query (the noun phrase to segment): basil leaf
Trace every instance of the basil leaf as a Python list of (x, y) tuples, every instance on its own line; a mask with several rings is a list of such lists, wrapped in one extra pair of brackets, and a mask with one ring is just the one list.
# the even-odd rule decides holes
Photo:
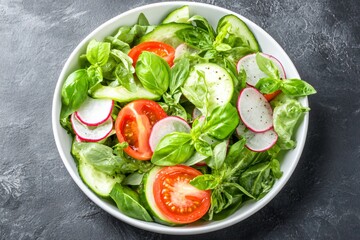
[(234, 47), (224, 52), (223, 54), (229, 59), (233, 62), (236, 63), (243, 57), (247, 55), (255, 52), (254, 50), (249, 47)]
[(213, 154), (213, 152), (210, 144), (200, 139), (197, 139), (194, 143), (195, 150), (201, 154), (205, 156), (212, 156)]
[(167, 135), (163, 138), (161, 140), (158, 144), (153, 154), (151, 161), (153, 164), (163, 166), (170, 166), (182, 163), (191, 157), (194, 152), (194, 147), (191, 145), (192, 139), (191, 135), (187, 133), (178, 132), (174, 132)]
[(287, 95), (298, 97), (310, 95), (316, 93), (316, 90), (308, 83), (300, 79), (286, 79), (282, 81), (281, 88), (282, 92), (283, 92)]
[(254, 165), (250, 167), (244, 172), (240, 175), (239, 181), (240, 185), (244, 187), (249, 193), (257, 199), (260, 199), (268, 193), (272, 187), (275, 182), (275, 178), (271, 171), (271, 166), (270, 162), (264, 162), (266, 163), (261, 163)]
[(114, 71), (118, 63), (110, 54), (108, 61), (102, 66), (101, 67), (102, 74), (104, 79), (113, 80), (113, 81), (116, 80), (116, 75), (115, 77)]
[(62, 105), (62, 109), (61, 118), (66, 117), (78, 109), (87, 97), (88, 89), (89, 85), (88, 76), (87, 70), (83, 69), (79, 69), (68, 76), (63, 85), (61, 93), (63, 106)]
[(135, 70), (138, 78), (145, 88), (150, 91), (156, 94), (161, 95), (168, 89), (170, 80), (170, 67), (164, 59), (153, 53), (144, 51), (140, 55), (137, 61)]
[(195, 23), (197, 27), (204, 29), (209, 35), (213, 42), (215, 36), (215, 32), (213, 28), (205, 18), (199, 15), (194, 15), (187, 21), (189, 22), (193, 22)]
[(196, 81), (192, 84), (187, 84), (181, 88), (181, 90), (185, 97), (201, 111), (203, 115), (206, 115), (208, 106), (208, 89), (206, 85), (204, 73), (201, 71), (197, 71), (198, 77), (197, 81)]
[(241, 139), (232, 145), (231, 146), (227, 155), (225, 161), (228, 166), (232, 166), (237, 162), (240, 157), (243, 150), (245, 146), (246, 141), (245, 139)]
[(195, 164), (200, 162), (203, 161), (209, 157), (201, 154), (202, 153), (196, 152), (185, 162), (181, 164), (184, 164), (182, 165), (190, 166), (195, 165)]
[(111, 47), (110, 43), (106, 42), (98, 42), (95, 40), (91, 40), (88, 45), (87, 48), (86, 52), (86, 56), (89, 62), (94, 65), (96, 64), (100, 66), (104, 65), (107, 61), (109, 57), (110, 51), (110, 47)]
[(206, 121), (204, 126), (203, 127), (203, 132), (219, 140), (222, 140), (228, 137), (235, 129), (239, 123), (239, 118), (238, 113), (236, 108), (231, 105), (231, 103), (228, 103), (227, 105), (221, 106), (215, 108), (210, 115), (206, 117)]
[(124, 214), (130, 217), (141, 220), (149, 222), (150, 222), (154, 221), (147, 211), (140, 203), (139, 197), (137, 193), (131, 189), (129, 188), (116, 183), (110, 193), (110, 197), (114, 200), (119, 210)]
[(223, 164), (226, 157), (227, 149), (227, 145), (228, 145), (227, 141), (223, 141), (215, 146), (213, 150), (213, 156), (207, 160), (207, 165), (213, 169), (220, 169), (220, 168)]
[(88, 77), (89, 83), (89, 93), (92, 93), (93, 89), (95, 89), (98, 84), (100, 84), (103, 80), (102, 68), (96, 65), (92, 65), (87, 69), (87, 73), (89, 78)]
[(140, 13), (138, 17), (137, 24), (141, 26), (148, 26), (150, 25), (148, 20), (144, 14), (142, 13)]
[(208, 174), (204, 174), (196, 177), (190, 181), (190, 184), (200, 190), (207, 190), (216, 188), (219, 184), (220, 183), (218, 178), (217, 178), (213, 175)]
[(130, 50), (130, 48), (129, 44), (116, 38), (112, 36), (109, 36), (105, 38), (105, 41), (110, 43), (111, 45), (111, 49), (116, 49), (121, 51), (127, 54)]
[(280, 88), (282, 84), (282, 80), (273, 78), (261, 78), (257, 83), (255, 87), (256, 88), (262, 93), (267, 94), (272, 93), (280, 89)]
[(279, 71), (276, 65), (269, 59), (265, 57), (264, 57), (259, 53), (257, 53), (256, 56), (256, 61), (259, 68), (264, 73), (271, 78), (278, 79), (280, 78), (279, 73)]
[(210, 34), (200, 28), (185, 28), (187, 29), (182, 29), (175, 32), (177, 33), (175, 33), (177, 37), (188, 45), (196, 49), (205, 50), (206, 50), (212, 49), (212, 38)]
[(133, 62), (131, 58), (126, 54), (118, 50), (112, 48), (111, 52), (111, 56), (113, 56), (118, 62), (118, 64), (115, 69), (114, 74), (119, 84), (125, 87), (128, 91), (133, 92), (138, 89), (137, 88), (133, 74), (134, 74), (135, 70), (133, 66)]
[(188, 78), (190, 70), (190, 62), (188, 58), (183, 58), (176, 62), (175, 64), (171, 69), (171, 80), (169, 86), (171, 96), (172, 95), (179, 90), (182, 86), (185, 80)]

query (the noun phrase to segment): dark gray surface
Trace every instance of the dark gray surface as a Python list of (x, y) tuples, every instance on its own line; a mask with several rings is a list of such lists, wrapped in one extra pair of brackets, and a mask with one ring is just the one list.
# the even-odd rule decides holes
[[(69, 54), (82, 39), (100, 24), (124, 11), (155, 1), (74, 1), (70, 0), (62, 1), (8, 1), (0, 0), (0, 81), (0, 239), (191, 239), (191, 237), (166, 236), (137, 229), (115, 219), (91, 202), (74, 183), (63, 165), (54, 143), (51, 125), (51, 106), (53, 94), (58, 76)], [(226, 229), (207, 234), (199, 235), (195, 239), (265, 239), (360, 239), (360, 97), (360, 38), (360, 4), (358, 0), (337, 1), (308, 0), (304, 1), (279, 0), (261, 1), (218, 1), (210, 0), (205, 2), (227, 8), (245, 16), (263, 28), (279, 42), (293, 61), (301, 76), (317, 88), (318, 94), (310, 98), (310, 125), (305, 149), (298, 166), (285, 188), (263, 209), (246, 220)]]

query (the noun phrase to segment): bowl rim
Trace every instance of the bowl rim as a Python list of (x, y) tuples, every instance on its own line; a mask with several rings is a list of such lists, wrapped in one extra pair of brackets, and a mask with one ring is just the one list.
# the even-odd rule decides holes
[[(98, 206), (111, 215), (120, 220), (135, 227), (149, 231), (165, 234), (182, 235), (202, 234), (222, 229), (238, 223), (256, 213), (270, 202), (283, 188), (293, 173), (302, 154), (306, 139), (309, 119), (309, 113), (305, 114), (302, 121), (303, 127), (298, 130), (301, 137), (297, 144), (297, 154), (286, 174), (283, 174), (282, 178), (277, 180), (278, 184), (272, 188), (270, 192), (265, 197), (258, 201), (256, 206), (250, 209), (243, 214), (227, 220), (217, 221), (210, 225), (183, 227), (172, 227), (154, 223), (150, 223), (128, 217), (119, 211), (115, 211), (85, 185), (77, 174), (72, 168), (69, 161), (74, 161), (74, 159), (67, 159), (64, 152), (59, 134), (59, 118), (60, 108), (58, 105), (59, 100), (61, 106), (61, 89), (62, 85), (65, 80), (65, 75), (69, 67), (71, 61), (74, 57), (84, 46), (91, 39), (103, 29), (127, 15), (144, 10), (148, 8), (165, 6), (164, 5), (177, 7), (178, 6), (187, 5), (190, 7), (196, 7), (209, 8), (230, 14), (234, 14), (243, 20), (250, 28), (260, 32), (268, 38), (280, 49), (284, 52), (285, 59), (294, 69), (294, 74), (300, 77), (292, 61), (284, 50), (272, 36), (259, 26), (247, 18), (231, 10), (221, 7), (205, 3), (182, 1), (174, 1), (172, 2), (160, 2), (148, 4), (125, 11), (114, 17), (108, 20), (99, 26), (84, 38), (75, 48), (67, 59), (62, 69), (59, 77), (57, 81), (53, 97), (52, 106), (52, 125), (55, 142), (62, 161), (71, 177), (85, 195)], [(302, 101), (303, 106), (308, 106), (308, 100), (305, 96)]]

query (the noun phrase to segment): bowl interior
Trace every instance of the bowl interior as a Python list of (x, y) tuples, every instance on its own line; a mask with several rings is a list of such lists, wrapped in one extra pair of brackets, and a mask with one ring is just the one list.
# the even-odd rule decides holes
[[(53, 131), (57, 147), (62, 160), (68, 171), (73, 179), (83, 192), (94, 202), (103, 209), (115, 217), (129, 224), (145, 230), (161, 233), (172, 234), (195, 234), (204, 233), (217, 230), (234, 224), (248, 217), (256, 212), (268, 203), (278, 193), (288, 180), (295, 168), (300, 157), (305, 141), (308, 123), (308, 114), (306, 114), (303, 120), (300, 124), (295, 135), (297, 143), (297, 148), (291, 151), (287, 152), (281, 162), (281, 168), (283, 172), (283, 176), (277, 181), (270, 192), (262, 199), (256, 202), (248, 203), (231, 216), (221, 221), (201, 222), (179, 227), (171, 227), (162, 225), (155, 223), (149, 223), (137, 220), (123, 215), (115, 206), (104, 200), (98, 197), (90, 190), (86, 186), (79, 177), (76, 165), (70, 153), (71, 145), (71, 138), (60, 125), (59, 120), (61, 105), (61, 87), (66, 78), (70, 73), (78, 68), (78, 58), (85, 50), (88, 42), (92, 39), (102, 40), (107, 36), (113, 34), (120, 26), (127, 25), (133, 25), (137, 20), (139, 14), (144, 13), (151, 24), (158, 24), (171, 10), (184, 5), (189, 5), (191, 15), (196, 14), (204, 16), (215, 28), (219, 19), (226, 14), (234, 14), (241, 18), (249, 27), (253, 32), (259, 43), (263, 52), (273, 55), (282, 63), (288, 78), (299, 78), (299, 75), (294, 65), (286, 53), (274, 39), (257, 25), (236, 13), (222, 8), (207, 4), (188, 2), (163, 2), (144, 6), (126, 12), (106, 22), (89, 34), (75, 49), (67, 60), (58, 80), (54, 94), (52, 114), (52, 121)], [(303, 98), (299, 100), (304, 106), (308, 106), (307, 98)]]

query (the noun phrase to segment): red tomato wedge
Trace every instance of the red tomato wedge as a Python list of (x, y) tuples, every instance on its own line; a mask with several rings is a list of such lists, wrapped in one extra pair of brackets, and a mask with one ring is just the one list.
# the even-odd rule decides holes
[(152, 153), (151, 149), (149, 145), (149, 139), (152, 127), (156, 122), (168, 116), (159, 104), (153, 101), (149, 100), (137, 100), (128, 104), (124, 107), (120, 111), (116, 120), (115, 127), (117, 137), (120, 143), (122, 142), (126, 142), (130, 145), (123, 150), (130, 156), (138, 160), (148, 160), (152, 157)]
[(266, 94), (264, 94), (264, 96), (268, 101), (270, 101), (276, 97), (277, 95), (281, 93), (281, 90), (278, 90), (272, 93)]
[(128, 56), (132, 58), (133, 62), (133, 66), (135, 66), (139, 56), (143, 51), (147, 51), (156, 54), (164, 59), (168, 63), (170, 67), (173, 65), (173, 61), (175, 57), (175, 49), (171, 46), (167, 44), (160, 42), (151, 41), (149, 42), (144, 42), (132, 48), (128, 54)]
[(176, 224), (185, 224), (195, 222), (205, 215), (209, 208), (210, 207), (211, 191), (200, 190), (191, 185), (189, 182), (197, 176), (201, 175), (202, 173), (195, 169), (187, 166), (178, 165), (176, 166), (165, 167), (158, 172), (158, 173), (153, 186), (153, 190), (155, 202), (160, 211), (167, 219), (169, 221)]

